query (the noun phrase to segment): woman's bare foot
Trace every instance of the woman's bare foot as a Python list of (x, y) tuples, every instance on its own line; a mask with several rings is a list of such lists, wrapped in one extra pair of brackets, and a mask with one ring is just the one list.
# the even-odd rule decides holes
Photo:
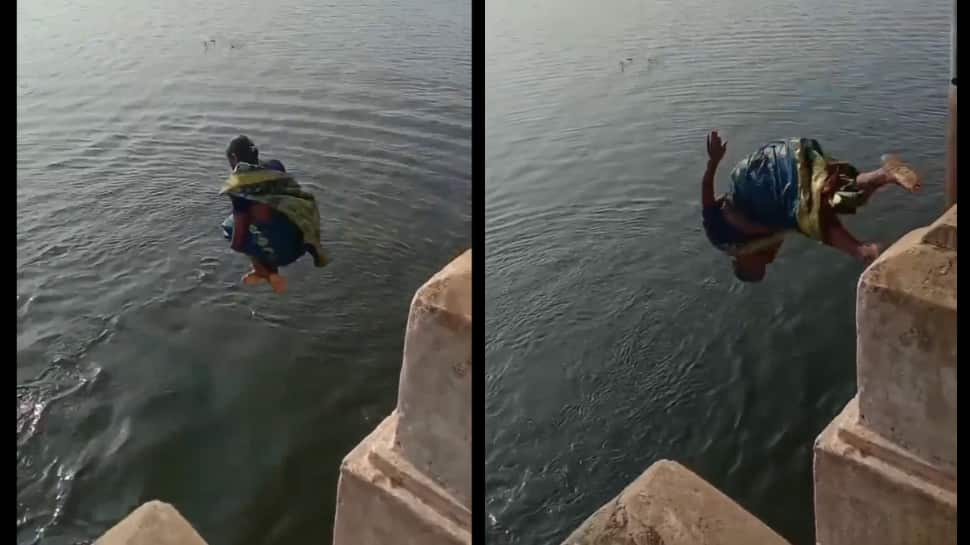
[(283, 277), (276, 273), (269, 274), (268, 280), (273, 290), (278, 294), (282, 294), (286, 292), (287, 288), (287, 281)]
[(921, 190), (921, 181), (919, 176), (913, 168), (903, 162), (898, 156), (892, 154), (882, 155), (882, 167), (886, 173), (891, 176), (896, 184), (910, 192), (915, 192)]
[(860, 244), (858, 251), (860, 259), (867, 265), (871, 264), (881, 253), (881, 248), (875, 243)]
[(267, 281), (266, 277), (261, 275), (254, 270), (248, 273), (242, 277), (242, 283), (245, 285), (256, 285)]

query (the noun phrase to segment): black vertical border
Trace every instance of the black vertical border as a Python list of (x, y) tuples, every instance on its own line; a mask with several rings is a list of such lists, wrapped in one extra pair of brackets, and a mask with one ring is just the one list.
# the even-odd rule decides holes
[(472, 16), (472, 95), (473, 99), (472, 120), (472, 278), (473, 299), (472, 303), (473, 340), (472, 349), (472, 451), (471, 456), (472, 474), (472, 543), (484, 545), (485, 541), (485, 452), (484, 437), (485, 415), (485, 368), (484, 319), (485, 281), (484, 277), (485, 249), (484, 235), (485, 215), (484, 185), (485, 177), (484, 46), (485, 23), (484, 16), (485, 0), (471, 0)]

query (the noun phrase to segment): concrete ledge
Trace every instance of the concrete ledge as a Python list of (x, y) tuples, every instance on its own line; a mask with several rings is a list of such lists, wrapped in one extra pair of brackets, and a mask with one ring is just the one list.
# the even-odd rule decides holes
[(931, 226), (912, 231), (887, 250), (860, 278), (857, 295), (857, 363), (860, 418), (868, 428), (951, 474), (956, 475), (957, 429), (957, 306), (956, 293), (957, 271), (956, 240), (956, 206)]
[(814, 457), (816, 537), (818, 545), (956, 545), (956, 503), (955, 480), (899, 447), (865, 429), (864, 424), (858, 424), (857, 403), (854, 398), (816, 440)]
[(564, 545), (789, 545), (785, 540), (729, 498), (695, 474), (675, 462), (661, 460), (651, 466), (613, 500), (599, 509), (564, 541)]
[(837, 433), (839, 440), (855, 449), (862, 455), (876, 460), (880, 460), (904, 473), (914, 476), (948, 493), (955, 495), (957, 490), (956, 475), (949, 474), (930, 462), (901, 447), (863, 425), (859, 418), (858, 407), (858, 398), (853, 398), (845, 408), (838, 419)]
[(339, 477), (333, 541), (334, 545), (470, 545), (471, 539), (471, 354), (471, 251), (466, 251), (436, 274), (418, 290), (412, 301), (406, 334), (397, 408), (343, 460)]
[(470, 515), (445, 491), (401, 458), (394, 455), (390, 449), (398, 419), (397, 414), (392, 414), (346, 456), (341, 466), (333, 541), (334, 545), (466, 545), (470, 544)]
[(953, 205), (935, 222), (931, 224), (922, 239), (922, 243), (932, 245), (942, 249), (957, 251), (957, 206)]
[(387, 477), (390, 482), (410, 492), (438, 512), (467, 531), (471, 525), (471, 516), (470, 509), (460, 503), (444, 489), (429, 478), (397, 453), (393, 448), (394, 430), (398, 421), (397, 413), (393, 413), (386, 420), (387, 426), (383, 432), (372, 434), (372, 447), (368, 454), (370, 463)]
[(94, 545), (208, 545), (172, 505), (156, 500), (143, 504), (109, 530), (96, 541)]
[(471, 310), (471, 253), (470, 249), (454, 260), (425, 283), (417, 292), (412, 301), (406, 333), (397, 407), (399, 417), (394, 446), (400, 455), (447, 490), (467, 508), (471, 505), (471, 367), (472, 337)]

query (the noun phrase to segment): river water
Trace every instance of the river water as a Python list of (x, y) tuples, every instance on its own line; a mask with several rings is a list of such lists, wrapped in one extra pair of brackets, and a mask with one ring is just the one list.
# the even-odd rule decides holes
[(876, 166), (882, 153), (896, 150), (922, 168), (927, 188), (915, 197), (889, 187), (847, 225), (862, 237), (887, 242), (934, 219), (942, 210), (943, 151), (948, 75), (950, 1), (879, 0), (802, 2), (753, 0), (730, 2), (617, 0), (606, 4), (576, 0), (486, 1), (485, 115), (486, 145), (486, 491), (489, 544), (555, 544), (657, 459), (678, 459), (798, 545), (812, 545), (811, 447), (814, 439), (854, 392), (854, 292), (861, 265), (807, 240), (789, 240), (762, 285), (739, 285), (725, 260), (708, 246), (700, 226), (699, 190), (708, 129), (720, 129), (730, 143), (717, 185), (723, 191), (731, 165), (765, 141), (788, 136), (816, 137), (827, 151), (865, 168)]
[[(17, 543), (86, 544), (142, 502), (157, 498), (174, 504), (212, 544), (289, 544), (328, 541), (332, 524), (339, 460), (394, 407), (409, 299), (424, 280), (471, 244), (471, 11), (468, 3), (447, 0), (332, 2), (34, 0), (17, 3), (18, 138), (17, 149), (17, 335)], [(291, 292), (283, 297), (237, 285), (247, 260), (229, 250), (218, 229), (230, 206), (217, 192), (228, 171), (223, 151), (230, 138), (242, 132), (254, 138), (265, 158), (278, 158), (318, 199), (331, 266), (318, 271), (307, 257), (286, 270)]]

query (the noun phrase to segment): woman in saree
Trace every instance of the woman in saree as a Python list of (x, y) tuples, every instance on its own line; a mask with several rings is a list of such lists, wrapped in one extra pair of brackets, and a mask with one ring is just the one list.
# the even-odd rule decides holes
[(708, 161), (702, 184), (703, 225), (709, 242), (731, 257), (735, 276), (744, 282), (759, 282), (765, 277), (767, 267), (774, 259), (787, 233), (796, 232), (835, 248), (868, 264), (879, 255), (880, 249), (877, 244), (859, 242), (839, 221), (838, 215), (853, 214), (864, 205), (875, 191), (887, 185), (897, 185), (911, 192), (919, 191), (921, 182), (914, 170), (894, 156), (883, 156), (882, 167), (863, 173), (851, 165), (827, 156), (815, 139), (793, 138), (769, 143), (740, 161), (731, 172), (732, 190), (717, 198), (714, 191), (714, 174), (726, 151), (726, 143), (715, 130), (708, 135)]
[(232, 172), (221, 193), (229, 196), (233, 206), (233, 212), (222, 224), (224, 236), (231, 241), (231, 249), (249, 256), (253, 269), (242, 278), (243, 285), (252, 285), (268, 282), (276, 293), (284, 293), (288, 284), (279, 273), (279, 268), (290, 265), (306, 253), (312, 256), (316, 266), (321, 267), (328, 263), (320, 245), (319, 215), (314, 196), (302, 190), (297, 182), (287, 173), (281, 162), (273, 160), (264, 163), (259, 160), (257, 148), (247, 136), (239, 136), (230, 142), (226, 154)]

